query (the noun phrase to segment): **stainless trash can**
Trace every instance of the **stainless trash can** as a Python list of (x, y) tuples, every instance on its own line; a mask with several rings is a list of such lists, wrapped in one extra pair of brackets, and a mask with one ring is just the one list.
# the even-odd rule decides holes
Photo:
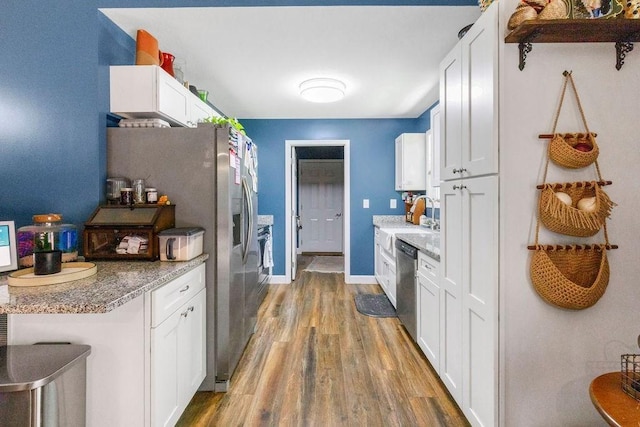
[(4, 426), (18, 426), (22, 427), (41, 426), (51, 427), (58, 426), (84, 426), (86, 422), (86, 360), (91, 351), (91, 347), (87, 345), (55, 344), (44, 344), (42, 345), (9, 345), (0, 347), (0, 423)]

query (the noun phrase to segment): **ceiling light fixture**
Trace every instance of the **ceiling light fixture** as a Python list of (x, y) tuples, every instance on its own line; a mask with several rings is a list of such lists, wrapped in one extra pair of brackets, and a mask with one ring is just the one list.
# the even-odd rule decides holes
[(320, 103), (327, 103), (339, 101), (345, 96), (346, 85), (342, 81), (331, 78), (314, 78), (304, 81), (299, 85), (300, 95), (305, 99), (311, 102)]

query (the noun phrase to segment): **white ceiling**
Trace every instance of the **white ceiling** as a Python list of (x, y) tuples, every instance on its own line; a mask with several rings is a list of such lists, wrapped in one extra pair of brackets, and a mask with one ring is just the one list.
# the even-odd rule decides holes
[[(457, 35), (461, 28), (474, 22), (480, 14), (478, 6), (306, 6), (302, 7), (246, 7), (101, 9), (103, 13), (134, 39), (139, 28), (145, 29), (158, 39), (160, 49), (186, 61), (185, 78), (199, 89), (209, 90), (209, 100), (225, 115), (244, 119), (287, 118), (416, 118), (438, 99), (438, 64), (458, 40)], [(298, 84), (312, 77), (331, 77), (340, 79), (347, 84), (346, 96), (342, 101), (330, 104), (315, 104), (302, 100), (298, 92)]]

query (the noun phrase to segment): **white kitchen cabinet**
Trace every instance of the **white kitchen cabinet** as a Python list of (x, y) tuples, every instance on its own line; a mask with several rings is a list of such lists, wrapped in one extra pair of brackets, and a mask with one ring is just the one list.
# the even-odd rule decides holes
[(426, 163), (426, 142), (424, 133), (403, 133), (396, 138), (395, 143), (395, 191), (425, 191), (426, 187), (425, 165)]
[(440, 64), (440, 89), (441, 111), (440, 123), (442, 149), (440, 155), (441, 166), (440, 171), (442, 181), (498, 173), (498, 112), (497, 108), (498, 100), (498, 10), (483, 14)]
[[(95, 427), (160, 425), (159, 417), (152, 413), (152, 408), (158, 409), (151, 399), (158, 397), (157, 389), (176, 395), (162, 398), (166, 403), (174, 400), (181, 403), (174, 406), (170, 403), (160, 408), (159, 412), (171, 412), (179, 417), (204, 377), (205, 359), (204, 350), (205, 312), (204, 300), (205, 264), (201, 264), (153, 291), (144, 294), (106, 313), (74, 314), (11, 314), (8, 318), (8, 344), (32, 344), (38, 342), (68, 342), (91, 345), (91, 354), (87, 360), (87, 425)], [(153, 338), (155, 321), (158, 325), (165, 325), (158, 322), (163, 312), (167, 319), (178, 319), (177, 327), (163, 326), (166, 338), (161, 345), (159, 340)], [(181, 317), (181, 313), (193, 305), (193, 309), (187, 317)], [(164, 294), (165, 298), (153, 300), (153, 293)], [(129, 272), (121, 271), (125, 281)], [(176, 362), (170, 361), (174, 354)], [(170, 387), (174, 383), (183, 385)], [(188, 286), (188, 290), (179, 292)]]
[(497, 415), (497, 393), (498, 283), (498, 176), (491, 176), (443, 182), (441, 187), (442, 231), (441, 261), (442, 265), (441, 322), (443, 330), (441, 343), (441, 377), (472, 425), (494, 425)]
[(498, 229), (498, 131), (497, 127), (498, 107), (498, 7), (489, 7), (441, 63), (440, 71), (442, 148), (441, 153), (441, 305), (440, 376), (472, 425), (498, 425), (498, 272), (497, 263), (499, 252)]
[(388, 248), (383, 240), (386, 238), (377, 226), (374, 229), (374, 239), (375, 251), (374, 255), (375, 277), (378, 283), (394, 307), (396, 307), (396, 271), (394, 249), (392, 248)]
[(439, 262), (433, 259), (421, 252), (418, 253), (418, 296), (417, 343), (435, 370), (440, 372), (440, 283)]
[(440, 105), (438, 104), (430, 110), (430, 119), (431, 127), (428, 133), (429, 136), (427, 140), (427, 195), (435, 195), (440, 184), (440, 160), (441, 138)]
[(160, 67), (153, 65), (143, 66), (136, 65), (132, 66), (110, 66), (110, 111), (127, 119), (150, 118), (160, 118), (169, 122), (172, 126), (195, 127), (200, 120), (210, 116), (219, 116), (216, 112)]
[(204, 334), (205, 310), (205, 290), (201, 289), (197, 294), (171, 314), (157, 326), (152, 328), (151, 341), (151, 426), (171, 426), (175, 424), (202, 382), (205, 376), (205, 338)]

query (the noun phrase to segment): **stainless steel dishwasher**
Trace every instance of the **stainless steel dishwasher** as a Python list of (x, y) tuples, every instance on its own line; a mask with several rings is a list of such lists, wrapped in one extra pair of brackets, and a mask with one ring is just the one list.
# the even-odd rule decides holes
[(403, 241), (397, 238), (395, 243), (396, 253), (396, 283), (397, 305), (396, 310), (398, 318), (415, 342), (417, 339), (417, 303), (416, 296), (417, 264), (418, 249)]

